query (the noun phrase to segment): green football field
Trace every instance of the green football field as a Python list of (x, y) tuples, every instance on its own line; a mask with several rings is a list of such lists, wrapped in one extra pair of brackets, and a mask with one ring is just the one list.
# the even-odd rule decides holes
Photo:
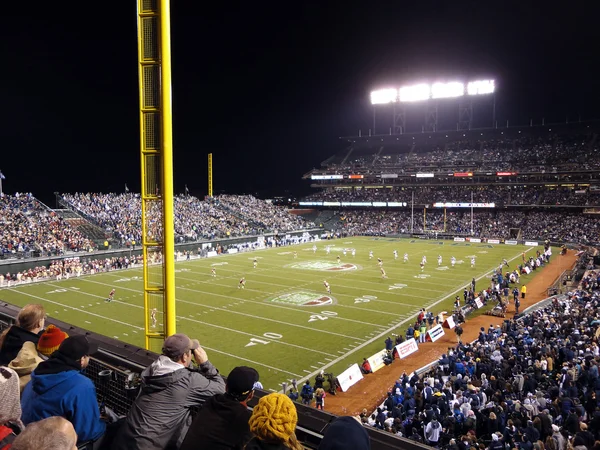
[[(388, 335), (404, 332), (421, 307), (432, 308), (433, 312), (450, 311), (454, 296), (468, 284), (474, 276), (478, 281), (477, 289), (488, 287), (491, 271), (506, 258), (513, 269), (520, 262), (522, 252), (535, 253), (536, 247), (359, 237), (316, 242), (317, 251), (313, 253), (313, 243), (210, 258), (178, 262), (176, 266), (177, 329), (199, 340), (213, 363), (224, 374), (237, 365), (249, 365), (257, 369), (265, 389), (280, 390), (283, 381), (313, 377), (322, 369), (338, 374), (350, 365), (381, 350)], [(137, 268), (51, 282), (26, 284), (0, 290), (0, 299), (13, 304), (42, 303), (51, 317), (139, 346), (144, 346), (144, 318), (141, 269)], [(388, 278), (383, 280), (377, 263), (377, 257), (381, 257)], [(116, 289), (115, 302), (104, 302), (112, 288)], [(246, 277), (246, 289), (238, 289), (239, 278)], [(428, 261), (422, 273), (419, 265), (424, 254)], [(323, 283), (326, 279), (333, 292), (328, 296)], [(453, 255), (458, 263), (453, 269), (449, 263)], [(403, 263), (403, 253), (409, 253), (409, 262)], [(470, 258), (476, 257), (476, 265), (471, 269)], [(439, 254), (444, 259), (441, 266), (436, 262)], [(255, 256), (258, 260), (258, 268), (252, 268)], [(398, 250), (398, 259), (394, 261), (393, 250)], [(210, 274), (213, 266), (216, 270), (216, 278)], [(369, 260), (369, 250), (375, 254)], [(160, 312), (156, 318), (162, 323)], [(351, 248), (357, 252), (353, 258)]]

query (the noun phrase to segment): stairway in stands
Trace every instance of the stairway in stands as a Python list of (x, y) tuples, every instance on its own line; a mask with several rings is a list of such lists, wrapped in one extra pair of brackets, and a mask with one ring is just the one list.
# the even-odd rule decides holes
[(50, 211), (56, 214), (72, 227), (76, 229), (89, 239), (93, 241), (101, 247), (103, 246), (103, 242), (111, 235), (105, 231), (105, 230), (98, 226), (89, 222), (74, 211), (69, 209), (51, 209)]

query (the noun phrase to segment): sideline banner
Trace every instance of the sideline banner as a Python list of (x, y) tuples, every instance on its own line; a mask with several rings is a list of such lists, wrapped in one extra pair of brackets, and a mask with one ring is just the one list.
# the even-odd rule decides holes
[(500, 240), (498, 239), (489, 239), (486, 241), (490, 244), (500, 244)]
[(506, 240), (505, 243), (507, 245), (517, 245), (517, 241), (515, 240)]
[(470, 242), (475, 243), (481, 243), (481, 239), (479, 238), (470, 238)]
[(537, 246), (539, 245), (538, 242), (534, 241), (525, 241), (524, 245), (529, 246)]
[(238, 249), (236, 248), (231, 248), (229, 249), (228, 249), (227, 253), (232, 254), (238, 253)]
[(371, 367), (372, 372), (374, 373), (378, 370), (385, 366), (385, 364), (383, 358), (386, 353), (385, 349), (377, 353), (368, 358), (367, 359)]
[(475, 303), (478, 309), (484, 306), (483, 305), (483, 304), (480, 297), (476, 297), (475, 299)]
[(458, 237), (454, 237), (454, 242), (465, 242), (465, 238)]
[(426, 341), (430, 342), (434, 342), (443, 336), (445, 333), (441, 324), (440, 326), (439, 324), (434, 327), (430, 329), (427, 333), (426, 337)]
[(415, 339), (411, 338), (396, 346), (394, 350), (394, 359), (398, 358), (402, 359), (411, 354), (418, 351), (418, 345)]
[(452, 316), (448, 316), (450, 317), (447, 317), (442, 326), (445, 328), (452, 329), (454, 329), (456, 325)]
[(208, 252), (207, 253), (207, 257), (213, 257), (217, 256), (217, 252), (215, 251), (210, 251)]
[(345, 392), (352, 386), (362, 379), (363, 379), (363, 375), (358, 364), (355, 363), (339, 375), (337, 377), (338, 382), (342, 391)]

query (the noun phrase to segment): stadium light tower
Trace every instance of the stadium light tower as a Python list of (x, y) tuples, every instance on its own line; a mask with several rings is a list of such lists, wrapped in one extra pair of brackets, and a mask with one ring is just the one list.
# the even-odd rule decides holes
[[(425, 103), (426, 109), (423, 131), (438, 131), (438, 100), (449, 99), (457, 99), (459, 106), (459, 128), (471, 128), (473, 116), (473, 98), (494, 94), (495, 90), (495, 82), (492, 78), (483, 80), (438, 82), (430, 83), (425, 82), (414, 84), (404, 85), (398, 88), (390, 87), (372, 91), (370, 97), (374, 109), (373, 134), (376, 134), (375, 110), (378, 105), (393, 105), (393, 126), (394, 134), (403, 134), (406, 129), (406, 106), (415, 103)], [(494, 101), (492, 126), (495, 121), (495, 98)]]
[[(176, 333), (174, 257), (174, 223), (172, 132), (170, 22), (170, 0), (137, 0), (138, 58), (139, 80), (140, 124), (141, 181), (143, 275), (144, 306), (145, 314), (145, 344), (147, 349), (160, 353), (165, 337)], [(162, 330), (152, 328), (150, 321), (151, 310), (156, 315), (162, 313)]]

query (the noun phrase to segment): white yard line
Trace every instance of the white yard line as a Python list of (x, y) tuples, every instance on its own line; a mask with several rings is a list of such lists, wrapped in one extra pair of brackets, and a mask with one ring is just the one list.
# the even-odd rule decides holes
[[(9, 289), (9, 290), (19, 294), (25, 295), (34, 298), (67, 308), (83, 313), (87, 314), (104, 319), (118, 323), (126, 326), (133, 327), (140, 330), (144, 330), (144, 328), (124, 322), (111, 318), (87, 311), (87, 310), (74, 307), (42, 297), (38, 296), (12, 288)], [(27, 286), (26, 284), (22, 286)]]
[[(379, 340), (404, 324), (412, 320), (412, 316), (395, 324), (386, 330), (376, 335), (372, 338), (355, 347), (343, 355), (332, 360), (320, 369), (325, 370), (330, 367), (345, 359), (350, 355), (378, 340)], [(444, 294), (432, 303), (426, 306), (427, 311), (428, 310), (445, 300), (446, 298), (459, 290), (460, 289), (455, 289)], [(311, 373), (298, 381), (298, 385), (300, 385), (305, 381), (317, 375), (321, 371), (319, 370)], [(480, 276), (475, 279), (478, 281), (484, 278), (489, 274), (489, 269)], [(509, 262), (519, 258), (522, 252), (519, 252), (516, 256), (510, 259)], [(527, 252), (534, 249), (533, 247), (525, 250)], [(470, 286), (470, 282), (462, 286)]]
[[(246, 302), (260, 305), (266, 307), (283, 309), (310, 315), (315, 314), (315, 310), (302, 309), (273, 304), (268, 304), (263, 301), (248, 299), (242, 299)], [(262, 291), (246, 288), (243, 292), (255, 292), (263, 296), (275, 296), (284, 294), (288, 291), (293, 291), (302, 288), (302, 286), (296, 286), (294, 287), (288, 287), (287, 291), (284, 290), (273, 293), (266, 293)], [(234, 297), (202, 290), (189, 288), (179, 285), (177, 289), (187, 290), (198, 293), (225, 298), (230, 300)], [(384, 325), (336, 316), (330, 316), (333, 319), (357, 323), (377, 327), (381, 327)], [(336, 306), (372, 312), (380, 314), (390, 315), (389, 311), (374, 310), (366, 308), (356, 307), (349, 305), (343, 305), (338, 303)], [(201, 284), (205, 282), (180, 277), (180, 279), (191, 281), (193, 285)], [(397, 305), (414, 307), (414, 304), (408, 304), (389, 302)], [(233, 288), (233, 286), (207, 283), (210, 285), (215, 285)], [(185, 303), (197, 304), (196, 303), (178, 299), (176, 300)], [(110, 287), (112, 286), (104, 283), (100, 283)], [(139, 290), (128, 289), (138, 292)], [(116, 277), (117, 275), (107, 274)], [(131, 280), (132, 282), (139, 280)], [(318, 295), (320, 293), (314, 292)]]
[[(200, 306), (214, 310), (223, 311), (234, 314), (250, 317), (254, 319), (278, 323), (278, 324), (305, 329), (312, 331), (317, 332), (335, 335), (341, 337), (360, 340), (362, 339), (337, 333), (285, 322), (260, 316), (253, 315), (211, 305), (207, 305), (180, 299), (176, 299), (176, 301), (196, 306)], [(229, 331), (236, 332), (243, 334), (247, 334), (253, 337), (264, 339), (264, 336), (253, 335), (236, 330), (201, 321), (183, 316), (177, 316), (177, 318), (211, 326), (225, 329)], [(313, 351), (317, 350), (307, 348), (293, 344), (284, 343), (279, 340), (272, 340), (281, 344), (290, 345), (304, 350)], [(118, 302), (118, 304), (144, 309), (142, 306), (132, 304), (125, 302)], [(109, 286), (108, 284), (90, 280), (85, 280), (86, 282)], [(94, 294), (86, 293), (82, 291), (76, 291), (84, 294), (96, 297), (103, 298)], [(122, 287), (119, 289), (135, 291), (133, 289)], [(180, 288), (180, 289), (188, 290), (185, 288)]]

